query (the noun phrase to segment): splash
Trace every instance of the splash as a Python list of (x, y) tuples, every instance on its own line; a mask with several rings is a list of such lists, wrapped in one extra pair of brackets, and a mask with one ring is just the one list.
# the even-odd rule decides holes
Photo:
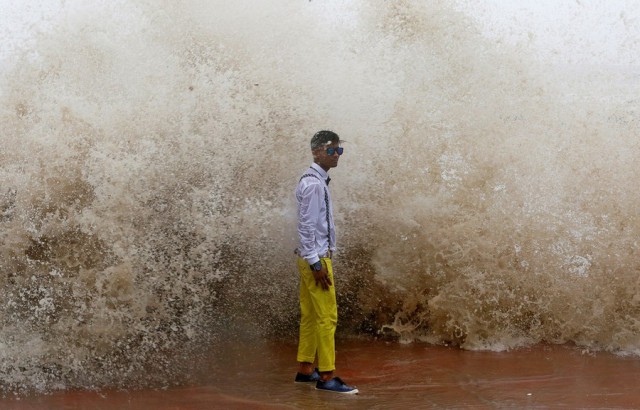
[[(637, 60), (604, 74), (597, 67), (547, 63), (534, 56), (526, 43), (495, 41), (457, 2), (426, 6), (419, 2), (283, 2), (268, 5), (245, 2), (102, 2), (89, 2), (63, 2), (37, 14), (36, 22), (7, 33), (15, 41), (2, 52), (2, 134), (0, 213), (1, 232), (0, 327), (2, 390), (8, 392), (72, 388), (162, 386), (188, 379), (192, 360), (222, 337), (264, 338), (295, 335), (297, 324), (297, 279), (291, 251), (295, 245), (295, 208), (292, 192), (300, 172), (309, 164), (308, 139), (319, 128), (332, 128), (349, 142), (332, 186), (342, 247), (338, 264), (342, 333), (375, 333), (389, 329), (403, 341), (422, 340), (474, 349), (502, 350), (540, 342), (575, 343), (591, 348), (639, 354), (640, 291), (637, 276), (637, 181), (638, 69)], [(628, 48), (639, 38), (629, 32)]]

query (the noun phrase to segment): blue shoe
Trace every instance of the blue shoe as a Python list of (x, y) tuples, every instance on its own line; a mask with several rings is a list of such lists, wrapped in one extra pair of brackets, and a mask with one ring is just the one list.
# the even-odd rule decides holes
[(301, 373), (297, 373), (295, 378), (295, 382), (298, 383), (303, 383), (316, 382), (320, 380), (320, 376), (317, 368), (313, 370), (313, 371), (310, 375), (306, 375)]
[(333, 392), (345, 394), (356, 394), (359, 392), (356, 387), (350, 386), (345, 383), (338, 377), (335, 377), (325, 382), (321, 381), (322, 380), (317, 381), (316, 388), (318, 390), (328, 391)]

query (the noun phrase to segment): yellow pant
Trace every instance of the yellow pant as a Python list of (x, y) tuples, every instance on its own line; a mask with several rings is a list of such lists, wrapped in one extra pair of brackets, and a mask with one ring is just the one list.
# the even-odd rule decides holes
[(300, 273), (300, 300), (301, 318), (299, 334), (299, 341), (297, 358), (298, 362), (314, 363), (317, 353), (318, 361), (318, 369), (322, 372), (335, 370), (335, 332), (337, 324), (337, 307), (335, 289), (331, 259), (322, 257), (321, 262), (327, 269), (330, 280), (332, 284), (328, 290), (323, 290), (320, 284), (316, 285), (314, 277), (308, 262), (302, 258), (298, 258), (298, 269)]

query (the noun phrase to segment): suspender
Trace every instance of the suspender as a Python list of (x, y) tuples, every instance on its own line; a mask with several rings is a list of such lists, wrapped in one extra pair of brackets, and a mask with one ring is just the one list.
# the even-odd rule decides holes
[[(329, 251), (331, 250), (331, 231), (329, 211), (329, 201), (327, 188), (325, 183), (324, 190), (324, 195), (326, 215), (326, 219), (328, 232), (328, 235), (327, 235)], [(317, 175), (309, 173), (310, 174), (305, 174), (299, 179), (301, 180), (307, 177), (313, 177), (321, 181), (322, 183), (322, 179), (317, 176)]]

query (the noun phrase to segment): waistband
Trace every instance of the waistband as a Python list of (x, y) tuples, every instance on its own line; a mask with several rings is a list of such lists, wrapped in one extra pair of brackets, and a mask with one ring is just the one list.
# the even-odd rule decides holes
[(326, 254), (322, 255), (319, 255), (320, 258), (327, 258), (332, 259), (333, 253), (333, 252), (329, 250)]
[[(331, 250), (329, 250), (324, 254), (319, 254), (320, 259), (321, 258), (325, 258), (332, 259), (333, 253)], [(295, 249), (294, 250), (294, 254), (298, 255), (300, 258), (300, 253), (298, 248), (297, 248)]]

